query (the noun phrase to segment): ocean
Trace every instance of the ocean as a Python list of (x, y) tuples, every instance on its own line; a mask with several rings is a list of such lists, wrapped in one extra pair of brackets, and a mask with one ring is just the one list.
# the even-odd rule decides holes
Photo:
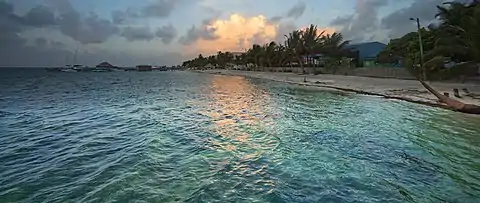
[(0, 69), (0, 202), (330, 202), (480, 202), (480, 119), (468, 115), (406, 102), (332, 91), (324, 91), (265, 80), (231, 76), (221, 76), (180, 71), (172, 72), (53, 73), (38, 69)]

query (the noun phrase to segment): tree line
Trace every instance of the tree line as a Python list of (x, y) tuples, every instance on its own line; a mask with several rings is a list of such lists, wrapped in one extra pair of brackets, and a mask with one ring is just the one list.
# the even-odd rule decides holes
[(287, 34), (283, 43), (278, 43), (274, 41), (263, 45), (255, 44), (243, 53), (235, 56), (230, 52), (222, 52), (220, 50), (217, 54), (206, 57), (201, 54), (196, 58), (184, 62), (182, 66), (202, 68), (209, 64), (215, 67), (223, 68), (230, 64), (241, 65), (257, 70), (266, 67), (283, 67), (300, 66), (305, 73), (304, 66), (308, 65), (313, 67), (317, 65), (313, 59), (318, 59), (322, 56), (328, 56), (329, 60), (324, 63), (339, 63), (340, 59), (344, 57), (354, 56), (355, 53), (345, 48), (349, 42), (344, 40), (341, 33), (326, 34), (325, 31), (319, 30), (317, 26), (312, 24), (307, 28), (303, 30), (295, 30)]
[[(352, 64), (359, 64), (358, 57), (358, 52), (346, 48), (349, 42), (344, 39), (341, 33), (326, 34), (319, 30), (317, 26), (313, 24), (303, 30), (294, 30), (285, 36), (285, 42), (279, 43), (273, 41), (263, 45), (255, 44), (242, 54), (236, 56), (229, 52), (219, 52), (215, 55), (206, 57), (200, 54), (197, 58), (183, 62), (184, 67), (204, 67), (208, 64), (218, 68), (223, 68), (231, 64), (247, 66), (255, 70), (265, 67), (283, 67), (300, 66), (305, 73), (305, 66), (313, 67), (318, 66), (335, 69), (341, 64), (343, 58), (350, 58)], [(449, 2), (437, 7), (438, 12), (436, 16), (439, 21), (437, 25), (421, 29), (420, 32), (423, 38), (422, 43), (424, 47), (424, 66), (430, 79), (437, 78), (441, 79), (446, 77), (477, 74), (480, 62), (480, 0), (474, 0), (470, 3)], [(377, 62), (383, 64), (392, 64), (402, 60), (404, 67), (414, 74), (420, 74), (422, 61), (420, 56), (418, 36), (418, 32), (411, 32), (397, 39), (392, 39), (384, 50), (378, 55)], [(314, 59), (321, 59), (323, 64), (316, 64)], [(454, 68), (449, 68), (450, 64)]]
[[(449, 2), (437, 7), (437, 12), (436, 16), (439, 21), (439, 24), (434, 24), (420, 30), (424, 51), (424, 67), (427, 73), (428, 79), (447, 79), (452, 77), (477, 75), (480, 67), (480, 0), (475, 0), (470, 3)], [(414, 64), (422, 64), (418, 36), (418, 32), (413, 32), (405, 35), (400, 38), (391, 40), (387, 46), (378, 56), (379, 63), (393, 63), (399, 60), (403, 60), (405, 68), (409, 69), (413, 73), (418, 75), (421, 71), (421, 66)]]

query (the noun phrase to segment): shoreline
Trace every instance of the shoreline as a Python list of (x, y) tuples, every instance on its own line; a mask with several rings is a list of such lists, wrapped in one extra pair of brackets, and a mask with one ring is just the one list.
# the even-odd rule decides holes
[[(388, 78), (374, 78), (358, 76), (329, 75), (325, 74), (319, 75), (299, 75), (291, 73), (263, 72), (244, 71), (232, 70), (212, 69), (214, 70), (194, 71), (195, 72), (217, 75), (240, 76), (264, 79), (291, 84), (305, 86), (331, 89), (346, 92), (352, 92), (358, 94), (377, 96), (388, 99), (395, 99), (450, 110), (458, 112), (445, 104), (438, 102), (437, 98), (429, 92), (416, 80), (408, 80)], [(465, 103), (471, 104), (480, 105), (480, 85), (475, 84), (448, 83), (436, 82), (429, 83), (440, 92), (448, 92), (453, 98), (453, 88), (457, 88), (460, 92), (464, 87), (470, 92), (470, 96), (463, 92), (459, 93), (463, 98), (454, 98)], [(305, 78), (307, 82), (303, 82)]]

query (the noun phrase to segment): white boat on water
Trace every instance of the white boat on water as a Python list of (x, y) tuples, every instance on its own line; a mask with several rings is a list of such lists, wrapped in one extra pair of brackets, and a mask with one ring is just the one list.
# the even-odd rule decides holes
[[(76, 49), (74, 54), (73, 63), (72, 65), (66, 65), (66, 67), (62, 68), (61, 71), (64, 72), (80, 72), (84, 71), (89, 67), (83, 66), (85, 65), (76, 64), (77, 55), (78, 49)], [(67, 60), (68, 62), (68, 58), (67, 56)]]
[(61, 69), (61, 72), (79, 72), (79, 71), (72, 68), (65, 68)]
[(83, 71), (86, 67), (87, 66), (83, 66), (81, 65), (76, 64), (74, 65), (68, 65), (60, 70), (63, 72), (79, 72)]

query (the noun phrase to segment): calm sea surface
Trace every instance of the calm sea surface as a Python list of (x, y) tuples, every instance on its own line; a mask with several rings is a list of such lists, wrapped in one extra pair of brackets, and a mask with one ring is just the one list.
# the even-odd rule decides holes
[(399, 101), (394, 101), (352, 94), (325, 92), (258, 79), (179, 72), (48, 73), (42, 70), (12, 69), (0, 69), (0, 202), (253, 202), (480, 202), (480, 118)]

